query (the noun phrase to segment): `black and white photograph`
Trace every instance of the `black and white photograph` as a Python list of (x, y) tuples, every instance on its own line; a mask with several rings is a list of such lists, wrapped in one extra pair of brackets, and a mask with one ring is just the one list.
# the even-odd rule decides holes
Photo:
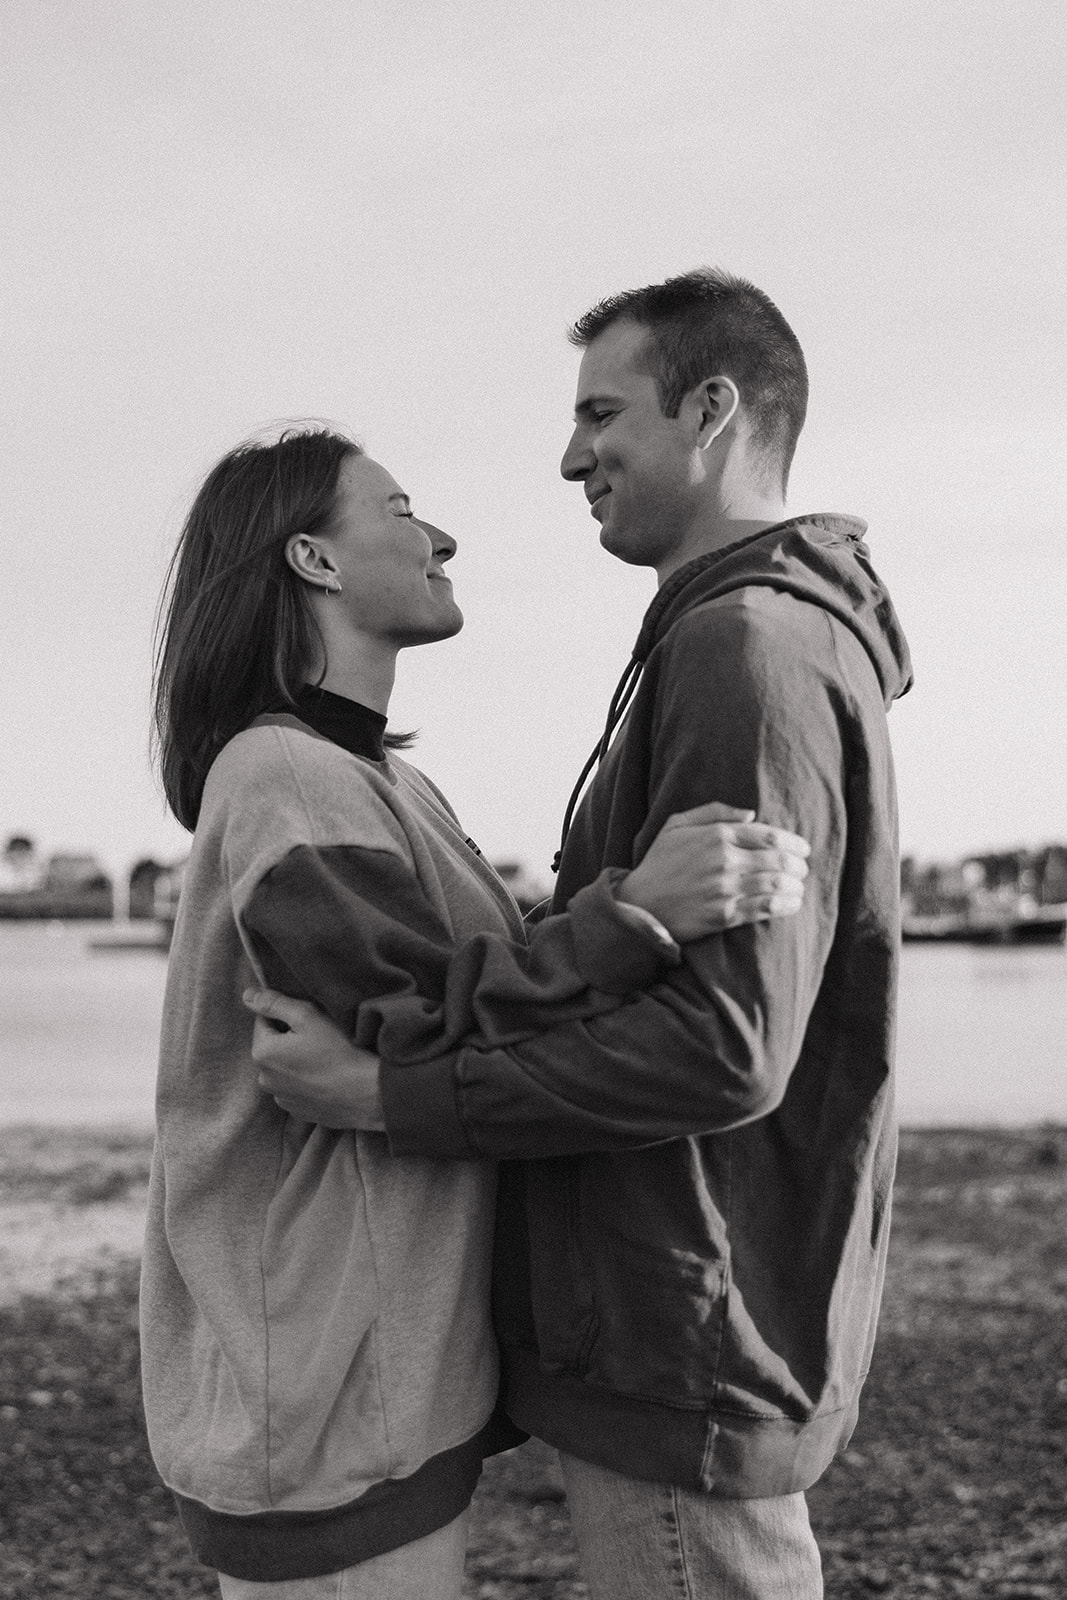
[(641, 0), (510, 9), (479, 0), (0, 1), (0, 486), (7, 578), (0, 595), (0, 1600), (1065, 1600), (1067, 1566), (1067, 13), (1043, 1)]

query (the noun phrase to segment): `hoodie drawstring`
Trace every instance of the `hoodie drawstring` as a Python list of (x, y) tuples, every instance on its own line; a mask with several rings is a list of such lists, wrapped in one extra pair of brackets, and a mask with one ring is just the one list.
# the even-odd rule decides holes
[(644, 661), (635, 656), (630, 660), (617, 685), (610, 702), (603, 735), (585, 763), (568, 801), (562, 826), (560, 845), (554, 857), (551, 869), (553, 873), (558, 873), (561, 858), (573, 817), (589, 776), (607, 752), (614, 732), (624, 716), (636, 691)]

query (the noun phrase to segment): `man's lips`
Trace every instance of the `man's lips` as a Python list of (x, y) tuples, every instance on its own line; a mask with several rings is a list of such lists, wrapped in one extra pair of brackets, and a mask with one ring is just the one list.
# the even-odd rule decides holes
[(587, 490), (587, 499), (589, 500), (591, 513), (594, 517), (598, 515), (598, 509), (611, 491), (607, 488), (603, 488), (598, 490), (591, 494)]

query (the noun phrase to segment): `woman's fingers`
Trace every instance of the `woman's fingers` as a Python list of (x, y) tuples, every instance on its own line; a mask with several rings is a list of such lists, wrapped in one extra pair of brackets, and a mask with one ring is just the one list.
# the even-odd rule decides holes
[(807, 859), (810, 854), (810, 847), (806, 840), (793, 832), (753, 822), (742, 824), (720, 824), (719, 828), (729, 843), (742, 850), (776, 850)]
[(770, 896), (781, 893), (802, 897), (804, 880), (803, 874), (781, 871), (763, 871), (752, 874), (744, 873), (723, 877), (723, 893), (753, 899)]
[[(286, 1031), (296, 1028), (306, 1021), (311, 1008), (308, 1002), (294, 999), (267, 988), (248, 987), (244, 991), (242, 997), (245, 1006), (273, 1028), (275, 1032)], [(256, 1033), (262, 1036), (262, 1031), (257, 1023)]]
[[(810, 854), (810, 846), (804, 838), (794, 832), (754, 820), (754, 812), (728, 807), (716, 801), (683, 812), (671, 814), (661, 832), (698, 828), (708, 831), (711, 847), (734, 845), (742, 849), (776, 849), (807, 858)], [(699, 848), (698, 841), (693, 841), (693, 848)]]
[(680, 813), (673, 813), (664, 824), (664, 830), (683, 827), (701, 826), (712, 823), (751, 823), (755, 817), (754, 810), (732, 807), (717, 801), (702, 804)]
[(777, 919), (794, 915), (799, 911), (803, 903), (801, 894), (782, 891), (774, 894), (741, 895), (722, 903), (722, 918), (719, 928), (724, 930), (762, 921)]
[(807, 878), (810, 869), (806, 858), (779, 851), (738, 851), (728, 850), (721, 856), (709, 857), (705, 869), (711, 882), (719, 884), (725, 890), (731, 885), (744, 886), (755, 885), (756, 881), (774, 876), (786, 877), (801, 883)]

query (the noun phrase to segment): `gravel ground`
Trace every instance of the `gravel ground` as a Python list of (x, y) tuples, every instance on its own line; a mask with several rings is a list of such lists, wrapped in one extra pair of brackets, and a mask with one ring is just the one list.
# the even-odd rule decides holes
[[(1064, 1600), (1067, 1590), (1067, 1128), (1018, 1131), (930, 1131), (905, 1135), (897, 1187), (894, 1233), (882, 1326), (861, 1420), (851, 1445), (810, 1495), (831, 1600), (939, 1596), (978, 1600)], [(170, 1600), (218, 1596), (211, 1573), (193, 1563), (148, 1457), (140, 1412), (136, 1333), (136, 1257), (149, 1155), (141, 1135), (5, 1130), (0, 1142), (0, 1600)], [(578, 1579), (557, 1467), (550, 1451), (532, 1443), (488, 1464), (476, 1501), (468, 1577), (470, 1600), (575, 1600), (586, 1593)]]

